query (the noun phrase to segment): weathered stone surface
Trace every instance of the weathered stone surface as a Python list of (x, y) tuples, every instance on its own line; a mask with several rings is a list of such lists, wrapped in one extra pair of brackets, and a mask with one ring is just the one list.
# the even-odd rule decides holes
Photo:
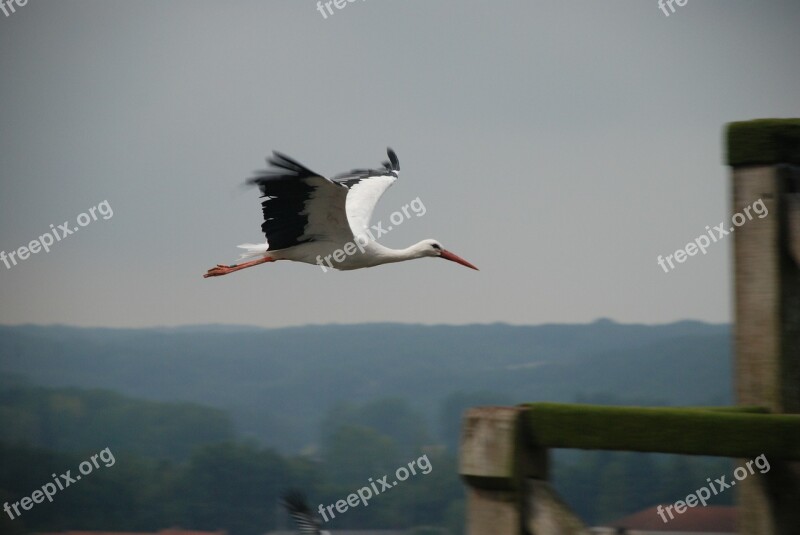
[[(800, 413), (800, 264), (798, 260), (800, 221), (798, 198), (800, 191), (800, 171), (790, 163), (796, 164), (800, 155), (800, 120), (734, 122), (728, 129), (728, 160), (733, 167), (731, 215), (739, 212), (760, 198), (770, 213), (764, 219), (749, 221), (734, 230), (735, 292), (735, 384), (738, 404), (766, 406), (774, 413)], [(771, 458), (772, 469), (766, 474), (747, 478), (737, 487), (739, 507), (739, 532), (748, 535), (795, 535), (800, 527), (800, 464)]]

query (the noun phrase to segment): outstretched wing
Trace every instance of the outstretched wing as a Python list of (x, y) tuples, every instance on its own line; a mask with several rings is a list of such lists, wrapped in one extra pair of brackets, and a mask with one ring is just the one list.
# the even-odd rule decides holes
[(392, 148), (387, 148), (389, 162), (383, 162), (383, 169), (358, 169), (334, 177), (332, 181), (345, 187), (349, 190), (346, 200), (346, 215), (351, 229), (354, 235), (363, 234), (368, 229), (374, 208), (382, 195), (398, 179), (400, 168), (398, 159)]
[(302, 535), (320, 535), (320, 523), (313, 515), (305, 500), (305, 496), (300, 491), (289, 491), (283, 496), (282, 503), (297, 524), (299, 530)]
[(312, 171), (289, 157), (278, 152), (274, 152), (272, 157), (267, 160), (271, 168), (259, 172), (246, 183), (258, 186), (264, 199), (262, 206), (264, 221), (261, 226), (267, 240), (268, 250), (278, 250), (313, 241), (347, 241), (353, 238), (347, 216), (346, 207), (348, 188), (344, 185), (330, 180)]

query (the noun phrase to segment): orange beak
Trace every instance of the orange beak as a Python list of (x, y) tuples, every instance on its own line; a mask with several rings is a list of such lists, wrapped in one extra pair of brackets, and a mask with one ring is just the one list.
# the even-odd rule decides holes
[(442, 250), (441, 254), (439, 256), (444, 259), (452, 261), (472, 269), (477, 270), (479, 269), (472, 264), (460, 257), (446, 250)]

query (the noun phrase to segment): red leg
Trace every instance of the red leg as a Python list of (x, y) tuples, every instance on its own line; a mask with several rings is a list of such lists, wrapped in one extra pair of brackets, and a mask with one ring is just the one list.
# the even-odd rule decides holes
[(231, 266), (219, 265), (213, 268), (209, 269), (207, 273), (202, 276), (205, 278), (224, 275), (250, 267), (252, 267), (263, 263), (275, 261), (274, 259), (269, 257), (263, 257), (263, 258), (248, 262)]

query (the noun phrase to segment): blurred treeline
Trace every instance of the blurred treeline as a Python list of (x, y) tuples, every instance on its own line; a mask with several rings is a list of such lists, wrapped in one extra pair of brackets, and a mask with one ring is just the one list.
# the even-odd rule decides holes
[[(279, 329), (226, 326), (201, 326), (172, 329), (84, 329), (55, 326), (0, 326), (0, 500), (15, 502), (50, 481), (50, 474), (73, 470), (87, 457), (108, 446), (118, 460), (113, 467), (99, 470), (13, 521), (0, 511), (0, 533), (74, 529), (153, 530), (174, 526), (207, 530), (225, 529), (232, 535), (262, 534), (273, 529), (292, 527), (278, 503), (279, 493), (293, 486), (305, 491), (313, 508), (330, 504), (426, 453), (434, 469), (430, 474), (416, 476), (326, 524), (330, 528), (437, 526), (461, 534), (465, 493), (458, 478), (456, 460), (462, 411), (468, 407), (550, 401), (661, 406), (730, 404), (730, 326), (685, 322), (656, 326), (619, 324), (603, 319), (591, 324), (526, 326), (494, 325), (440, 326), (385, 324), (313, 326)], [(615, 453), (556, 451), (554, 471), (556, 487), (589, 524), (616, 518), (661, 501), (674, 502), (719, 474), (718, 461)], [(714, 504), (731, 498), (722, 494)]]
[[(253, 535), (292, 526), (278, 504), (281, 492), (294, 487), (306, 492), (312, 509), (343, 499), (373, 479), (388, 475), (391, 482), (396, 469), (426, 453), (433, 468), (428, 475), (419, 474), (372, 499), (368, 507), (358, 506), (325, 525), (329, 528), (408, 528), (422, 525), (443, 527), (451, 534), (463, 533), (464, 492), (457, 475), (456, 455), (460, 415), (465, 407), (505, 402), (502, 395), (485, 392), (456, 393), (446, 398), (433, 419), (440, 427), (431, 431), (430, 416), (417, 412), (408, 402), (392, 397), (359, 404), (339, 404), (330, 408), (321, 420), (318, 445), (294, 455), (285, 455), (236, 436), (227, 413), (197, 404), (144, 401), (101, 390), (63, 389), (0, 385), (0, 502), (16, 502), (67, 470), (76, 476), (78, 464), (107, 446), (115, 454), (113, 467), (102, 466), (54, 496), (54, 502), (38, 504), (12, 521), (3, 513), (0, 531), (8, 534), (64, 530), (154, 531), (170, 526), (206, 530), (225, 529), (232, 535)], [(587, 522), (608, 520), (660, 502), (673, 502), (705, 483), (705, 478), (731, 472), (726, 460), (621, 453), (564, 451), (556, 453), (555, 480), (559, 491)], [(578, 400), (612, 404), (617, 398), (597, 396)], [(718, 496), (714, 504), (729, 503), (732, 496)]]
[(81, 530), (150, 531), (173, 526), (206, 530), (225, 529), (232, 535), (254, 535), (292, 526), (278, 503), (282, 492), (294, 487), (306, 493), (313, 510), (321, 503), (330, 505), (387, 474), (391, 483), (396, 469), (426, 454), (433, 468), (427, 475), (419, 472), (404, 482), (330, 522), (330, 529), (369, 527), (407, 528), (426, 525), (446, 527), (459, 534), (463, 515), (463, 494), (453, 452), (431, 444), (426, 422), (403, 401), (389, 398), (360, 406), (339, 405), (332, 408), (323, 420), (319, 447), (299, 455), (283, 455), (248, 440), (236, 440), (229, 417), (219, 410), (188, 403), (162, 403), (132, 399), (110, 391), (9, 386), (0, 388), (0, 503), (19, 501), (69, 469), (77, 476), (80, 463), (107, 446), (116, 457), (113, 467), (101, 466), (55, 495), (52, 503), (45, 501), (13, 520), (3, 513), (0, 532), (12, 534), (40, 531)]
[(502, 403), (511, 404), (539, 401), (572, 402), (580, 395), (614, 392), (628, 403), (644, 401), (654, 405), (723, 405), (731, 403), (730, 326), (687, 322), (653, 326), (619, 324), (605, 320), (589, 324), (525, 326), (493, 325), (439, 326), (380, 324), (313, 326), (278, 329), (197, 326), (174, 329), (84, 329), (54, 326), (0, 326), (0, 374), (7, 374), (7, 383), (112, 390), (140, 400), (193, 402), (223, 410), (233, 421), (237, 436), (248, 436), (285, 454), (293, 454), (317, 443), (326, 412), (342, 401), (363, 404), (382, 398), (402, 398), (424, 417), (435, 440), (455, 442), (461, 415), (453, 412), (446, 434), (441, 431), (441, 408), (450, 396), (484, 390), (503, 393)]

